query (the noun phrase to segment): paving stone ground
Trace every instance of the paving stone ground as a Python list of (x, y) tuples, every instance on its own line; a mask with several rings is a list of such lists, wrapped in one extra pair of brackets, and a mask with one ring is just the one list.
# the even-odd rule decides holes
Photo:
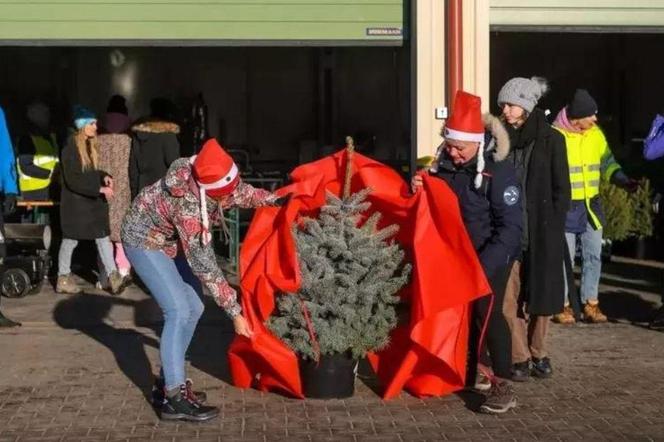
[(378, 385), (367, 369), (361, 371), (355, 396), (343, 401), (296, 400), (277, 395), (237, 389), (230, 384), (225, 353), (232, 336), (230, 325), (214, 306), (209, 307), (192, 346), (189, 375), (208, 393), (210, 403), (221, 405), (221, 418), (202, 424), (160, 422), (147, 399), (157, 361), (159, 312), (150, 299), (135, 286), (116, 299), (87, 286), (84, 295), (69, 297), (56, 295), (46, 286), (40, 294), (17, 300), (2, 300), (4, 314), (25, 323), (22, 328), (0, 331), (0, 442), (57, 441), (229, 441), (239, 440), (328, 441), (549, 440), (664, 440), (664, 333), (648, 330), (643, 324), (654, 307), (658, 306), (662, 271), (660, 265), (623, 260), (605, 267), (601, 301), (614, 322), (603, 325), (552, 326), (551, 354), (556, 372), (552, 379), (515, 385), (520, 407), (502, 416), (485, 416), (470, 410), (480, 399), (472, 394), (455, 394), (440, 398), (417, 399), (406, 393), (391, 401), (382, 401), (377, 393)]

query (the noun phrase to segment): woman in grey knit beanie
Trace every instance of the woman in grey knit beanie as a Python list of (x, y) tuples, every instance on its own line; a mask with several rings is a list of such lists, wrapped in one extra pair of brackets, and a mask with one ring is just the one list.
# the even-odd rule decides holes
[(510, 138), (510, 153), (505, 161), (510, 161), (514, 164), (521, 187), (524, 223), (521, 250), (510, 271), (506, 288), (503, 309), (512, 337), (512, 381), (526, 381), (531, 376), (546, 378), (552, 376), (553, 372), (547, 349), (548, 326), (552, 315), (559, 313), (563, 310), (564, 279), (563, 262), (565, 254), (564, 224), (570, 198), (569, 175), (564, 137), (551, 127), (544, 112), (536, 105), (548, 88), (544, 79), (537, 77), (527, 78), (517, 77), (510, 80), (501, 88), (497, 100), (502, 112), (502, 120)]
[[(548, 92), (548, 84), (544, 78), (534, 76), (530, 78), (516, 77), (511, 79), (503, 86), (499, 92), (497, 100), (506, 122), (513, 126), (523, 124), (535, 107), (542, 96)], [(507, 105), (508, 109), (504, 109)]]

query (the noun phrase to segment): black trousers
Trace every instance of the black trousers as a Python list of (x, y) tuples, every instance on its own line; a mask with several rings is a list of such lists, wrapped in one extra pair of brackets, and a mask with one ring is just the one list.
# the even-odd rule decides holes
[(479, 362), (492, 368), (494, 373), (498, 378), (511, 379), (512, 358), (511, 351), (511, 336), (508, 324), (503, 314), (503, 306), (506, 284), (511, 264), (498, 271), (488, 280), (493, 292), (493, 304), (490, 296), (483, 297), (474, 302), (472, 313), (469, 351), (468, 380), (469, 385), (473, 385), (477, 374), (478, 352), (482, 329), (488, 317), (487, 326), (482, 347), (479, 352)]

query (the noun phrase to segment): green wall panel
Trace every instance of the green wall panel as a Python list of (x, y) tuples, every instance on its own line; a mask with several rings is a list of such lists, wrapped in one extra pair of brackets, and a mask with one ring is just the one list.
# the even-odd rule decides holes
[(208, 41), (219, 44), (235, 44), (276, 41), (294, 44), (341, 41), (365, 43), (401, 44), (405, 34), (404, 0), (219, 0), (215, 1), (145, 0), (115, 2), (100, 0), (32, 0), (18, 1), (0, 0), (0, 41), (5, 44), (20, 42), (94, 41), (124, 40), (131, 41), (157, 40), (174, 44), (196, 41)]
[(647, 27), (660, 29), (664, 24), (664, 0), (513, 0), (490, 0), (490, 24), (496, 26), (539, 26), (580, 27)]

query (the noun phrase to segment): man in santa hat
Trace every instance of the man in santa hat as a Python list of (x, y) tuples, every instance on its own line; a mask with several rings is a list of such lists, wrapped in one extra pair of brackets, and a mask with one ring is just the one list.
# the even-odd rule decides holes
[(249, 338), (252, 333), (237, 301), (236, 291), (229, 285), (218, 267), (211, 241), (210, 226), (214, 224), (224, 224), (222, 211), (234, 207), (250, 208), (269, 205), (283, 205), (289, 197), (280, 197), (268, 191), (254, 188), (241, 180), (238, 168), (232, 159), (215, 140), (211, 139), (206, 142), (197, 156), (179, 159), (173, 162), (164, 178), (142, 190), (134, 201), (122, 224), (121, 236), (126, 254), (134, 269), (163, 311), (165, 321), (161, 337), (160, 350), (163, 378), (156, 381), (157, 393), (163, 391), (163, 396), (157, 395), (157, 405), (161, 407), (161, 419), (203, 421), (216, 417), (219, 412), (217, 407), (202, 405), (206, 398), (203, 393), (194, 393), (185, 374), (185, 355), (204, 307), (200, 297), (202, 286), (206, 289), (233, 320), (235, 332)]
[[(488, 353), (482, 351), (481, 364), (492, 368), (493, 373), (479, 374), (476, 388), (487, 391), (486, 399), (479, 410), (488, 413), (503, 413), (516, 406), (516, 399), (509, 381), (511, 377), (511, 340), (509, 328), (502, 311), (508, 269), (519, 250), (522, 230), (521, 193), (514, 166), (504, 160), (509, 152), (509, 137), (499, 120), (488, 114), (483, 119), (481, 113), (481, 101), (479, 97), (460, 91), (456, 95), (451, 115), (443, 130), (444, 143), (439, 147), (439, 154), (428, 173), (444, 180), (457, 195), (465, 226), (493, 291), (493, 298), (488, 296), (479, 299), (474, 305), (475, 331), (471, 348), (479, 342), (485, 340)], [(416, 174), (411, 183), (415, 192), (422, 186), (422, 177)], [(471, 361), (470, 365), (473, 381), (477, 361)], [(481, 332), (486, 322), (486, 331)]]

